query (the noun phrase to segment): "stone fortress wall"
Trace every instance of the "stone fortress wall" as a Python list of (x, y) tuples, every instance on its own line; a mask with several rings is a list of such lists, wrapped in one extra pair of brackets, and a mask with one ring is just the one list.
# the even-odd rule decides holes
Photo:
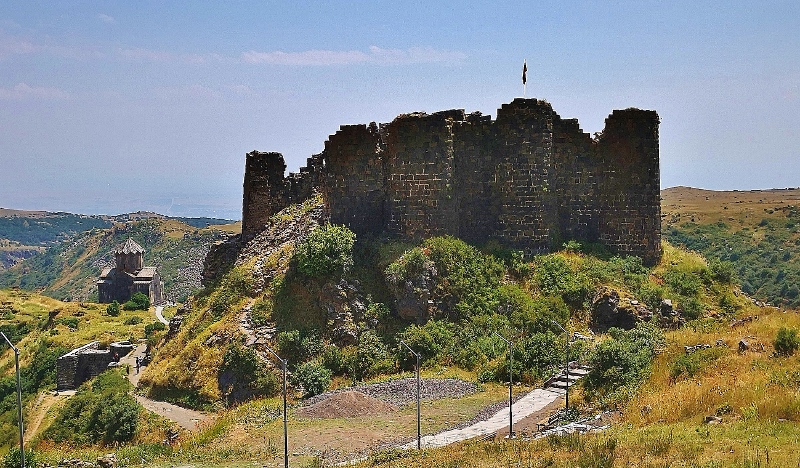
[(308, 199), (315, 190), (321, 193), (332, 223), (346, 225), (358, 235), (386, 233), (409, 240), (447, 234), (478, 244), (494, 239), (510, 247), (530, 253), (543, 253), (569, 240), (600, 242), (619, 254), (641, 256), (646, 264), (654, 264), (661, 256), (660, 231), (659, 117), (655, 111), (633, 109), (617, 110), (607, 117), (604, 131), (594, 139), (580, 129), (576, 119), (562, 119), (547, 102), (535, 99), (517, 99), (499, 109), (495, 120), (476, 112), (468, 115), (462, 110), (406, 114), (387, 124), (346, 125), (329, 138), (322, 153), (311, 157), (299, 172), (285, 176), (286, 165), (281, 154), (254, 151), (247, 154), (243, 201), (243, 240), (251, 239), (262, 230), (269, 217), (288, 205)]

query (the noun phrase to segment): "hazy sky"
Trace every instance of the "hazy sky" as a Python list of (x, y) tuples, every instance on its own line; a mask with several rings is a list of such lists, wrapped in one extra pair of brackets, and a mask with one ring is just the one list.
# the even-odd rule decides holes
[(661, 187), (684, 185), (714, 189), (745, 189), (800, 186), (800, 2), (625, 1), (567, 2), (375, 1), (342, 2), (58, 1), (5, 0), (0, 3), (0, 207), (114, 214), (143, 209), (174, 215), (240, 218), (244, 154), (253, 149), (282, 152), (294, 171), (343, 124), (388, 122), (401, 113), (459, 108), (494, 115), (500, 105), (522, 95), (521, 72), (523, 58), (529, 63), (527, 96), (547, 99), (563, 118), (578, 118), (585, 132), (598, 132), (611, 110), (633, 107), (657, 110), (661, 118)]

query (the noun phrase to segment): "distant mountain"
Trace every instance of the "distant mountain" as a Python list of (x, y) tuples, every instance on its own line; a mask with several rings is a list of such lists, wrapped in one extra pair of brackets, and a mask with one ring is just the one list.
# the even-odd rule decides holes
[(71, 235), (40, 253), (22, 261), (0, 274), (0, 287), (18, 287), (28, 290), (34, 290), (57, 299), (72, 301), (97, 300), (97, 291), (95, 283), (102, 268), (113, 265), (114, 259), (110, 251), (130, 237), (146, 249), (145, 265), (158, 267), (165, 284), (165, 298), (174, 301), (182, 301), (192, 292), (200, 288), (200, 278), (204, 258), (212, 244), (236, 234), (240, 229), (240, 225), (216, 225), (199, 229), (177, 220), (159, 216), (137, 216), (143, 220), (112, 223), (108, 228), (94, 228)]
[(95, 229), (108, 229), (116, 223), (123, 223), (153, 219), (164, 220), (175, 220), (195, 228), (203, 228), (211, 226), (233, 224), (232, 220), (202, 217), (198, 218), (171, 217), (151, 212), (139, 212), (116, 215), (85, 215), (60, 212), (28, 211), (0, 208), (0, 272), (24, 260), (44, 251), (46, 247), (54, 246), (78, 234)]

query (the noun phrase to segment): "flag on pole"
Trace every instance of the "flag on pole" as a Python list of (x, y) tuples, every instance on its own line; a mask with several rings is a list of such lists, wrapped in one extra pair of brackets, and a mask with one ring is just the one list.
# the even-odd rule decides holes
[(526, 85), (527, 77), (526, 79), (527, 68), (526, 61), (524, 60), (522, 76), (522, 79), (523, 85)]

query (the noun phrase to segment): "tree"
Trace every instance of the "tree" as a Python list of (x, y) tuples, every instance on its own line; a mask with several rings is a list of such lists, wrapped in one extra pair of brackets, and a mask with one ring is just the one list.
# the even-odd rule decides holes
[(150, 305), (150, 300), (148, 296), (140, 292), (135, 292), (131, 297), (131, 299), (124, 304), (124, 310), (145, 310), (149, 309)]

